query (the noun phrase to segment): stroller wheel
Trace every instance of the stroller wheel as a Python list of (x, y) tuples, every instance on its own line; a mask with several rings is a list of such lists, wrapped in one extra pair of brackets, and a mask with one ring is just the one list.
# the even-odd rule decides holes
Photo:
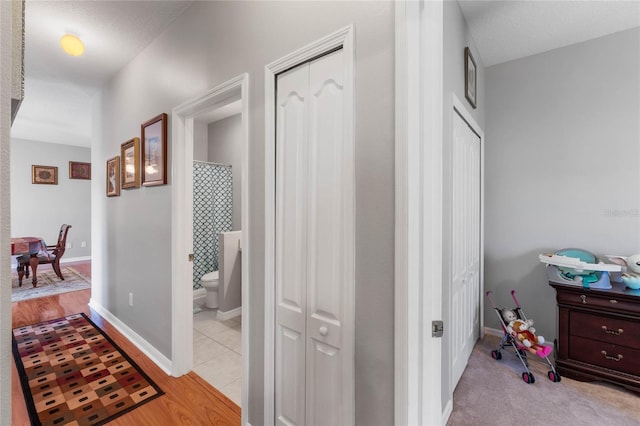
[(556, 383), (561, 381), (561, 376), (557, 373), (551, 370), (548, 373), (548, 377), (551, 381)]
[(492, 350), (491, 353), (492, 358), (496, 360), (500, 360), (502, 357), (501, 352), (497, 350)]
[(535, 383), (535, 379), (532, 373), (524, 372), (522, 374), (523, 381), (526, 383), (531, 384)]

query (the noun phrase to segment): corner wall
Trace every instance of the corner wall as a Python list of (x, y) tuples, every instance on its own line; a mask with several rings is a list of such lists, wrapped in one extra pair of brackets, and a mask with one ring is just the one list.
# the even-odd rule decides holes
[[(555, 291), (548, 286), (545, 267), (538, 261), (538, 254), (570, 247), (582, 248), (597, 254), (613, 254), (628, 255), (640, 252), (640, 119), (640, 31), (638, 28), (487, 68), (486, 195), (485, 281), (487, 290), (493, 290), (498, 304), (513, 305), (508, 292), (514, 288), (527, 315), (535, 320), (537, 332), (551, 342), (557, 336)], [(498, 328), (497, 319), (490, 308), (485, 313), (486, 326)]]

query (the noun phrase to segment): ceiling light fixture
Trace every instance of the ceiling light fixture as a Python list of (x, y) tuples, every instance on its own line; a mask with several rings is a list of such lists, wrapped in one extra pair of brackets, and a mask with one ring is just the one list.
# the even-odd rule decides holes
[(72, 56), (77, 56), (81, 55), (84, 51), (84, 45), (80, 38), (74, 35), (70, 34), (65, 34), (60, 40), (61, 46), (66, 53)]

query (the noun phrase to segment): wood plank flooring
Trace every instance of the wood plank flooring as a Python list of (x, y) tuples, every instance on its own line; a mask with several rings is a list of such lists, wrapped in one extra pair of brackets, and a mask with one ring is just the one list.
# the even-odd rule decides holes
[[(12, 318), (13, 328), (80, 312), (84, 312), (130, 356), (135, 359), (138, 364), (158, 385), (166, 394), (108, 423), (114, 426), (147, 425), (169, 426), (178, 425), (239, 425), (241, 420), (239, 407), (193, 372), (178, 378), (166, 375), (163, 371), (105, 320), (95, 312), (89, 308), (90, 290), (82, 290), (53, 296), (12, 303)], [(12, 362), (12, 426), (26, 426), (30, 424), (24, 398), (14, 362)]]

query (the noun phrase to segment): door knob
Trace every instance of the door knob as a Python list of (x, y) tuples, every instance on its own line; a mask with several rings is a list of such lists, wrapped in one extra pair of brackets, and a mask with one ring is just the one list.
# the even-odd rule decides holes
[(328, 334), (328, 328), (325, 326), (321, 326), (319, 329), (319, 331), (320, 335), (325, 336)]

